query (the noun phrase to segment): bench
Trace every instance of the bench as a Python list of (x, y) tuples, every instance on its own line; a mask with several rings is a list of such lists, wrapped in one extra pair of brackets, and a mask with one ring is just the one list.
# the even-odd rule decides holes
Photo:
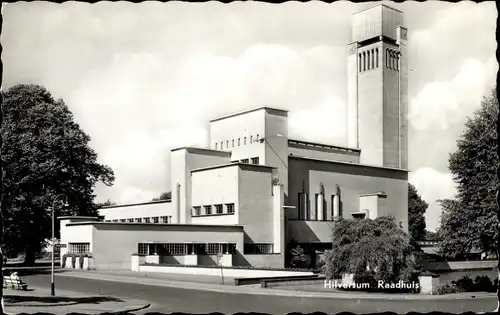
[(18, 277), (4, 276), (3, 287), (4, 288), (10, 288), (20, 290), (27, 290), (28, 286), (28, 284), (24, 281), (22, 280)]

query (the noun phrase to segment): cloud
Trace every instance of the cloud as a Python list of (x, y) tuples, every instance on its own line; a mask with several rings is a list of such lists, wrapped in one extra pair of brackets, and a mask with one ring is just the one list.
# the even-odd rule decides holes
[(422, 199), (426, 201), (429, 205), (425, 215), (426, 221), (427, 229), (433, 231), (439, 226), (442, 210), (437, 200), (454, 198), (457, 192), (455, 184), (450, 173), (442, 173), (431, 168), (421, 168), (409, 174), (409, 182), (415, 186)]
[[(99, 184), (96, 190), (98, 200), (110, 199), (119, 202), (148, 200), (168, 189), (168, 153), (171, 148), (190, 144), (207, 145), (207, 121), (215, 117), (253, 107), (272, 106), (290, 110), (290, 136), (336, 144), (345, 144), (346, 102), (346, 45), (350, 39), (350, 14), (374, 4), (337, 3), (333, 4), (288, 2), (278, 6), (260, 3), (233, 3), (229, 5), (212, 2), (192, 6), (181, 2), (164, 3), (154, 2), (137, 4), (103, 2), (91, 5), (82, 3), (49, 4), (16, 2), (5, 9), (2, 37), (4, 69), (4, 88), (19, 83), (34, 83), (44, 85), (57, 97), (62, 97), (75, 115), (75, 119), (92, 138), (91, 146), (116, 173), (115, 187), (107, 188)], [(447, 172), (447, 154), (453, 150), (466, 116), (479, 106), (480, 98), (493, 85), (498, 67), (494, 56), (496, 47), (495, 34), (497, 13), (493, 3), (406, 2), (398, 4), (386, 3), (404, 11), (409, 34), (409, 66), (415, 71), (409, 72), (410, 118), (410, 165), (422, 182), (432, 186), (434, 177)], [(419, 171), (433, 168), (436, 173)], [(436, 194), (426, 198), (443, 198)]]

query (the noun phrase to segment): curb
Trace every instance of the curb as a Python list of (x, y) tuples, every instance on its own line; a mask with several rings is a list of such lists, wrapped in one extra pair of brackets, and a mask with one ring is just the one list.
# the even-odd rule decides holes
[(65, 302), (67, 303), (63, 303), (43, 304), (16, 304), (4, 303), (4, 306), (7, 307), (13, 307), (17, 308), (28, 307), (52, 307), (65, 306), (69, 306), (78, 304), (78, 302)]
[[(223, 288), (213, 287), (205, 287), (199, 283), (189, 282), (163, 280), (163, 282), (149, 283), (141, 283), (144, 285), (177, 288), (192, 290), (237, 294), (264, 295), (291, 297), (312, 298), (335, 299), (339, 299), (360, 300), (362, 299), (371, 300), (456, 300), (485, 299), (492, 298), (496, 298), (496, 294), (488, 295), (477, 295), (471, 294), (467, 296), (427, 295), (383, 296), (346, 294), (346, 295), (335, 293), (318, 292), (310, 291), (300, 291), (268, 289), (247, 288), (231, 286)], [(67, 274), (63, 276), (93, 280), (114, 282), (127, 283), (136, 283), (138, 279), (122, 279), (125, 277), (115, 279), (92, 277), (87, 277), (83, 275)]]
[(120, 314), (134, 312), (142, 310), (150, 307), (152, 305), (150, 304), (146, 304), (142, 306), (137, 306), (133, 307), (125, 308), (121, 310), (117, 311), (106, 312), (104, 313), (113, 314)]

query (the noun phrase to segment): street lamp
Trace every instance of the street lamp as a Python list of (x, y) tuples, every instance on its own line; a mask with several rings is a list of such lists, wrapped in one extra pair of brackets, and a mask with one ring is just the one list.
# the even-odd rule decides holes
[[(65, 197), (65, 195), (64, 194), (60, 194), (55, 197), (53, 201), (51, 210), (52, 220), (52, 249), (51, 270), (51, 295), (55, 297), (55, 274), (54, 270), (55, 266), (55, 204), (59, 197)], [(68, 206), (67, 200), (64, 206)]]

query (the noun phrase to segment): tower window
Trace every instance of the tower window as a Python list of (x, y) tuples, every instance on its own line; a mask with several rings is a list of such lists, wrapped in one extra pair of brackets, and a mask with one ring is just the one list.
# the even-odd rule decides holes
[(234, 149), (234, 138), (232, 141), (232, 146)]
[(250, 136), (250, 143), (253, 143), (253, 136)]
[(358, 56), (359, 72), (362, 72), (362, 60), (361, 53), (359, 53)]
[(367, 53), (363, 52), (363, 71), (366, 71), (366, 54)]
[(377, 47), (376, 49), (376, 66), (378, 69), (379, 65), (379, 51)]
[(386, 49), (385, 52), (385, 62), (386, 68), (389, 68), (389, 56), (388, 49)]
[(226, 144), (226, 148), (229, 148), (229, 142), (227, 139)]
[(223, 148), (223, 141), (221, 141), (220, 146), (221, 151)]
[(238, 138), (238, 146), (240, 146), (240, 138)]
[(246, 145), (246, 137), (244, 137), (244, 141), (243, 144)]
[(370, 55), (370, 51), (368, 51), (367, 54), (367, 70), (370, 70), (370, 58), (371, 60)]
[(218, 147), (218, 143), (215, 143), (215, 148), (217, 151)]

